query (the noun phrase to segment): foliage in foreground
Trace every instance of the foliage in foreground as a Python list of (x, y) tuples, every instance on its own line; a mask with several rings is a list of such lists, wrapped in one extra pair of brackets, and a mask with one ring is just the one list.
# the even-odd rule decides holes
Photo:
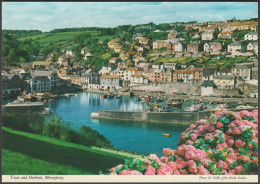
[(164, 156), (160, 158), (155, 154), (151, 154), (147, 157), (127, 160), (124, 163), (110, 169), (110, 175), (195, 175), (221, 175), (258, 174), (258, 110), (253, 110), (251, 113), (245, 110), (237, 113), (223, 109), (217, 112), (209, 117), (207, 117), (190, 126), (181, 136), (177, 150), (173, 150), (169, 148), (164, 149), (163, 152)]
[(14, 129), (32, 133), (34, 133), (70, 142), (87, 146), (94, 146), (104, 148), (114, 148), (111, 142), (104, 137), (104, 136), (100, 134), (96, 131), (87, 126), (82, 126), (79, 130), (75, 130), (71, 128), (71, 124), (67, 122), (63, 121), (61, 117), (57, 117), (57, 115), (52, 116), (45, 124), (44, 121), (44, 117), (39, 114), (30, 114), (8, 113), (4, 113), (2, 116), (2, 120), (3, 126), (9, 127)]
[(97, 149), (56, 139), (44, 136), (16, 130), (2, 126), (2, 174), (7, 175), (19, 174), (20, 175), (33, 175), (31, 174), (42, 175), (56, 174), (60, 175), (97, 174), (100, 169), (104, 170), (122, 162), (126, 158), (130, 157), (117, 152), (113, 153), (109, 153), (104, 149), (100, 150), (101, 148)]

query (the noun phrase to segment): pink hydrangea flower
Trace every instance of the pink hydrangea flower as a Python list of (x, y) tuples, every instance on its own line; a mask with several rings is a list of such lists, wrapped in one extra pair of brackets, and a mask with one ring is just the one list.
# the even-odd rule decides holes
[(166, 164), (168, 165), (166, 166), (169, 166), (173, 171), (174, 173), (177, 169), (177, 167), (176, 162), (170, 162)]
[(194, 141), (188, 140), (184, 143), (187, 145), (193, 145), (195, 143), (193, 142)]
[(186, 163), (184, 159), (182, 157), (178, 157), (176, 161), (176, 165), (178, 169), (184, 169), (182, 168), (186, 167)]
[(235, 174), (238, 175), (244, 172), (244, 170), (243, 166), (239, 165), (241, 166), (236, 166), (235, 169)]
[(228, 159), (230, 159), (234, 161), (237, 161), (237, 155), (235, 153), (232, 153), (228, 154)]
[(238, 127), (235, 127), (233, 130), (233, 134), (237, 135), (241, 135), (242, 132), (241, 131)]
[(173, 154), (173, 150), (169, 148), (165, 148), (164, 150), (163, 148), (163, 154), (167, 156), (169, 156)]
[(177, 168), (176, 172), (175, 170), (173, 174), (176, 175), (180, 175), (180, 172)]
[(185, 169), (184, 168), (181, 172), (181, 175), (188, 175), (188, 171)]
[(233, 130), (231, 129), (229, 129), (225, 132), (229, 135), (233, 134)]
[(193, 173), (197, 173), (197, 169), (196, 164), (194, 165), (190, 165), (188, 169), (189, 169), (189, 172)]
[(222, 167), (222, 169), (228, 169), (228, 166), (224, 161), (220, 160), (221, 161), (217, 162), (217, 167)]
[(146, 175), (155, 175), (156, 171), (156, 169), (154, 167), (150, 166), (149, 166), (146, 171), (145, 174)]
[(160, 161), (164, 163), (167, 163), (168, 162), (170, 158), (168, 157), (163, 156), (163, 157), (160, 158)]
[(217, 122), (216, 125), (217, 128), (221, 128), (225, 125), (223, 123), (219, 122)]
[(185, 154), (185, 159), (190, 160), (190, 159), (194, 159), (196, 156), (196, 154), (192, 151), (186, 151)]
[(245, 142), (240, 139), (239, 139), (235, 141), (235, 145), (237, 148), (241, 148), (245, 146), (247, 144)]
[(130, 175), (130, 172), (133, 170), (131, 169), (127, 169), (122, 171), (118, 174), (121, 175)]
[(196, 141), (197, 137), (197, 134), (193, 134), (195, 133), (191, 134), (191, 139), (192, 141)]
[(172, 175), (173, 173), (173, 172), (172, 168), (167, 165), (166, 165), (164, 166), (163, 166), (159, 169), (157, 170), (157, 174), (160, 175)]
[(133, 170), (129, 172), (129, 175), (144, 175), (142, 173), (136, 170)]
[(150, 154), (148, 157), (149, 159), (154, 160), (159, 160), (158, 156), (154, 154)]
[(178, 151), (178, 155), (183, 156), (184, 156), (184, 155), (186, 151), (186, 145), (182, 145), (177, 148)]

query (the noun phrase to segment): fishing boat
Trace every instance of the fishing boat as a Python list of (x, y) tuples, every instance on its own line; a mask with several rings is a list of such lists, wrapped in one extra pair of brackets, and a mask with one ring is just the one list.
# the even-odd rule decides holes
[(225, 103), (226, 104), (220, 104), (216, 105), (214, 109), (212, 110), (216, 110), (225, 109), (229, 107), (229, 105)]
[(24, 101), (28, 101), (35, 102), (37, 101), (37, 97), (29, 95), (28, 95), (24, 97)]
[(254, 108), (254, 107), (247, 104), (248, 105), (240, 105), (235, 108), (237, 109), (249, 109)]
[(181, 106), (182, 104), (181, 100), (177, 99), (173, 100), (172, 101), (172, 106)]
[(167, 133), (162, 133), (163, 136), (167, 137), (171, 137), (171, 134)]
[(199, 110), (198, 106), (196, 105), (191, 105), (193, 106), (187, 107), (183, 110), (186, 112), (198, 112)]
[(172, 107), (168, 106), (165, 108), (166, 113), (167, 112), (171, 112), (172, 111)]
[(117, 95), (113, 98), (117, 99), (121, 99), (123, 97), (121, 95)]
[(141, 97), (136, 97), (135, 100), (138, 101), (142, 101)]
[(101, 95), (101, 99), (103, 99), (107, 98), (107, 95)]

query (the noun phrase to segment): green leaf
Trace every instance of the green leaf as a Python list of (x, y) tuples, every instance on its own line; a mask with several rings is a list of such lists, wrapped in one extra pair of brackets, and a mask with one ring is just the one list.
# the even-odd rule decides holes
[(103, 174), (101, 170), (99, 171), (99, 175)]

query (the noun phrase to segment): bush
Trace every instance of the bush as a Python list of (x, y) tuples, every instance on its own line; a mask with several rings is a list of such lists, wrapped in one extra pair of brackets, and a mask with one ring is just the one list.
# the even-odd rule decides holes
[(9, 127), (15, 129), (32, 133), (42, 134), (42, 133), (44, 126), (44, 116), (36, 113), (28, 114), (9, 113), (3, 113), (2, 116), (2, 122), (3, 126)]
[(195, 124), (192, 124), (183, 134), (182, 132), (177, 150), (173, 150), (169, 148), (163, 149), (164, 156), (160, 158), (153, 154), (151, 154), (147, 157), (126, 160), (124, 164), (121, 164), (111, 169), (109, 174), (114, 175), (186, 175), (190, 174), (201, 175), (221, 175), (258, 174), (258, 110), (253, 110), (251, 113), (245, 110), (237, 113), (223, 109), (208, 117), (199, 121)]

